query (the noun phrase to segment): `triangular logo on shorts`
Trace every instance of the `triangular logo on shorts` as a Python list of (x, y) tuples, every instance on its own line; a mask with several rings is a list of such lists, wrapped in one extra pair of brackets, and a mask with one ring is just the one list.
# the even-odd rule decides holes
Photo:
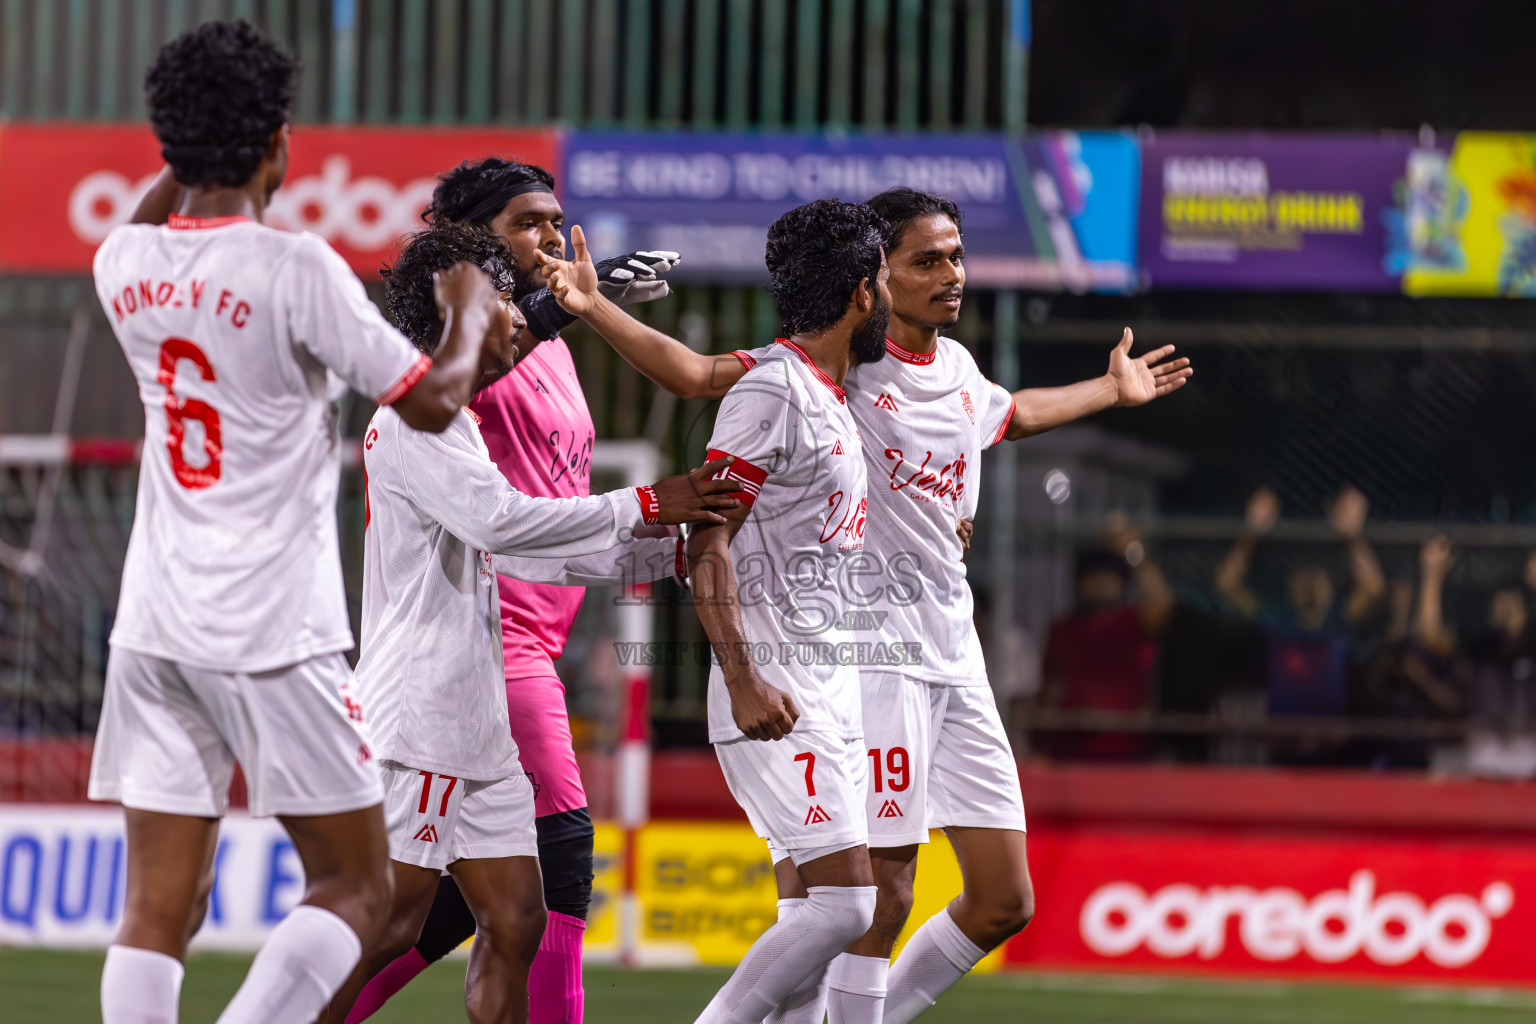
[(884, 818), (905, 817), (899, 806), (894, 800), (886, 800), (877, 815), (877, 818)]
[(882, 392), (875, 402), (875, 407), (894, 412), (899, 411), (895, 403), (888, 394)]
[(845, 454), (841, 441), (838, 439), (835, 444), (834, 449), (831, 454), (834, 455), (840, 455)]
[(806, 825), (828, 822), (832, 819), (819, 805), (813, 805), (808, 811), (805, 822)]
[(426, 824), (415, 834), (414, 839), (432, 843), (438, 843), (438, 836), (434, 824)]

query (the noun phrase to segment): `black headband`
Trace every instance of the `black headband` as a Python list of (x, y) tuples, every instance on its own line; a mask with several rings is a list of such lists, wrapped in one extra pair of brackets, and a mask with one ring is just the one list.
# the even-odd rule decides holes
[(536, 192), (553, 194), (553, 189), (537, 180), (522, 182), (493, 192), (472, 207), (460, 218), (461, 222), (486, 226), (502, 211), (510, 200), (520, 195)]

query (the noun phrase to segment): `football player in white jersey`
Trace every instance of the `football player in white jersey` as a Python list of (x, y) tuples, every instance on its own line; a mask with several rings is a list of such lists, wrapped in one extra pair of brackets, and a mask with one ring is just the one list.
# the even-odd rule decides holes
[[(886, 361), (858, 369), (849, 382), (853, 412), (863, 434), (872, 495), (866, 550), (886, 568), (905, 562), (919, 581), (916, 597), (889, 587), (870, 605), (885, 636), (920, 641), (923, 655), (917, 666), (862, 666), (861, 679), (871, 777), (867, 803), (874, 869), (881, 895), (874, 928), (833, 964), (828, 973), (829, 1017), (836, 1024), (907, 1024), (986, 955), (1024, 927), (1034, 910), (1025, 852), (1025, 817), (1015, 761), (987, 679), (957, 524), (975, 516), (981, 451), (997, 442), (1031, 436), (1114, 406), (1138, 406), (1181, 387), (1193, 372), (1169, 345), (1132, 359), (1129, 328), (1113, 351), (1106, 375), (1064, 387), (1026, 389), (1011, 394), (983, 377), (967, 349), (940, 333), (957, 324), (965, 277), (960, 209), (945, 197), (897, 187), (867, 201), (887, 222), (893, 306)], [(960, 863), (965, 888), (957, 899), (918, 929), (886, 976), (887, 960), (910, 911), (917, 845), (927, 841), (929, 828), (944, 829)]]
[[(1134, 407), (1180, 388), (1192, 373), (1187, 359), (1172, 359), (1172, 345), (1132, 359), (1130, 330), (1113, 350), (1106, 375), (1065, 387), (1024, 389), (1012, 394), (985, 379), (964, 347), (940, 334), (958, 321), (964, 278), (959, 208), (949, 199), (909, 189), (894, 189), (869, 201), (893, 228), (887, 239), (893, 306), (887, 360), (852, 369), (847, 380), (850, 408), (863, 436), (871, 489), (866, 544), (881, 590), (859, 586), (863, 606), (877, 613), (885, 640), (921, 644), (919, 665), (863, 664), (860, 669), (870, 780), (866, 793), (873, 871), (880, 891), (874, 927), (830, 966), (828, 1018), (833, 1022), (910, 1022), (986, 954), (1025, 927), (1034, 906), (1025, 853), (1023, 805), (1014, 761), (984, 673), (960, 539), (977, 507), (979, 452), (995, 443), (1038, 434), (1116, 405)], [(686, 398), (722, 395), (763, 356), (763, 348), (735, 353), (739, 368), (660, 337), (604, 334), (626, 359), (660, 385)], [(888, 957), (910, 911), (917, 845), (927, 841), (929, 826), (944, 828), (960, 860), (965, 889), (949, 908), (922, 926), (887, 977)], [(774, 1022), (820, 1021), (824, 1003), (813, 978), (775, 1011)], [(795, 877), (780, 871), (780, 896), (797, 896)]]
[(352, 646), (334, 523), (340, 452), (334, 399), (345, 384), (374, 397), (419, 430), (447, 429), (480, 378), (481, 347), (499, 299), (482, 272), (466, 264), (439, 275), (436, 292), (446, 320), (434, 363), (384, 320), (340, 257), (316, 236), (268, 230), (260, 220), (286, 169), (295, 64), (246, 23), (207, 23), (164, 46), (146, 79), (148, 113), (170, 169), (144, 207), (169, 224), (134, 223), (113, 230), (95, 255), (97, 293), (138, 383), (146, 414), (144, 451), (91, 774), (90, 797), (124, 805), (128, 840), (128, 886), (123, 921), (103, 970), (101, 996), (105, 1024), (163, 1024), (176, 1021), (184, 952), (206, 909), (217, 837), (235, 762), (245, 770), (252, 814), (278, 816), (295, 844), (308, 880), (303, 902), (275, 928), (220, 1022), (311, 1021), (349, 974), (388, 910), (390, 887), (381, 788), (342, 653)]
[[(545, 922), (531, 783), (519, 764), (505, 701), (497, 573), (543, 583), (647, 582), (673, 574), (682, 555), (679, 536), (635, 537), (649, 525), (725, 520), (716, 511), (736, 508), (735, 483), (708, 478), (726, 465), (724, 460), (650, 486), (590, 497), (534, 498), (512, 488), (490, 457), (473, 412), (466, 407), (441, 434), (415, 430), (390, 407), (380, 407), (364, 435), (364, 464), (367, 485), (362, 640), (356, 676), (357, 697), (369, 710), (369, 740), (382, 771), (394, 886), (393, 910), (382, 941), (372, 948), (332, 1002), (327, 1020), (344, 1021), (362, 984), (416, 941), (445, 869), (453, 875), (478, 925), (466, 982), (466, 1009), (473, 1024), (527, 1021), (527, 977)], [(390, 316), (429, 357), (439, 342), (432, 276), (464, 260), (487, 271), (504, 300), (484, 349), (480, 387), (489, 386), (510, 370), (526, 325), (512, 298), (516, 291), (512, 256), (500, 238), (483, 228), (445, 223), (411, 237), (385, 279)]]
[[(716, 656), (709, 683), (709, 733), (733, 794), (774, 855), (804, 888), (800, 898), (782, 906), (780, 920), (759, 938), (698, 1020), (709, 1022), (757, 1022), (868, 927), (875, 907), (864, 810), (865, 761), (857, 673), (848, 658), (854, 637), (844, 628), (843, 578), (860, 559), (867, 501), (864, 463), (842, 383), (853, 364), (882, 358), (889, 310), (880, 220), (864, 206), (822, 199), (786, 213), (768, 232), (767, 262), (786, 337), (767, 350), (723, 401), (709, 445), (711, 458), (735, 457), (725, 475), (739, 485), (743, 506), (722, 525), (696, 528), (687, 542), (695, 604)], [(604, 332), (644, 347), (647, 332), (616, 329), (619, 315), (598, 296), (589, 263), (555, 269), (549, 283), (564, 305)], [(586, 249), (576, 228), (572, 237), (582, 258)], [(587, 282), (574, 287), (578, 268)]]

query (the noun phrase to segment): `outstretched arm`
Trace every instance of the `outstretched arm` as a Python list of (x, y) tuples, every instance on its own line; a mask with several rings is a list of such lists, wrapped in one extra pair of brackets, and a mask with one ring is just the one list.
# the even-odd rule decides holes
[(545, 558), (516, 555), (494, 555), (493, 562), (497, 574), (531, 582), (570, 586), (594, 586), (612, 583), (628, 586), (671, 578), (682, 574), (686, 567), (683, 563), (682, 538), (673, 529), (672, 535), (660, 537), (640, 537), (637, 532), (615, 546), (595, 554), (565, 558)]
[[(632, 538), (642, 524), (725, 523), (724, 515), (736, 511), (741, 505), (732, 495), (741, 485), (725, 479), (710, 479), (730, 466), (730, 459), (715, 459), (685, 475), (666, 478), (647, 488), (628, 488), (588, 497), (551, 498), (527, 495), (514, 488), (487, 457), (452, 437), (399, 430), (395, 456), (384, 454), (384, 441), (376, 442), (373, 457), (396, 457), (410, 502), (470, 547), (492, 554), (559, 560), (605, 555), (611, 567), (626, 544), (644, 556), (654, 552)], [(534, 581), (555, 582), (566, 572), (560, 566), (529, 566)], [(590, 559), (571, 566), (571, 573), (592, 575), (604, 558)]]
[(721, 397), (747, 370), (733, 355), (709, 356), (690, 350), (685, 344), (640, 322), (602, 294), (596, 267), (592, 261), (581, 226), (575, 225), (570, 232), (575, 257), (572, 261), (559, 260), (542, 253), (537, 254), (545, 269), (549, 288), (566, 310), (587, 322), (631, 365), (662, 388), (682, 398)]
[(1061, 387), (1024, 389), (1014, 392), (1015, 412), (1004, 436), (1011, 441), (1045, 432), (1112, 407), (1138, 406), (1179, 389), (1193, 373), (1188, 358), (1169, 360), (1176, 348), (1169, 344), (1135, 359), (1129, 355), (1135, 338), (1127, 327), (1120, 341), (1112, 351), (1108, 370), (1104, 376)]

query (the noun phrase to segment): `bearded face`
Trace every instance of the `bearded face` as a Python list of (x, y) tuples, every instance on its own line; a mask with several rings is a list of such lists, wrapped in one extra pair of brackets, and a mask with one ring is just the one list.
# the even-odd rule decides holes
[(875, 300), (869, 316), (864, 323), (854, 331), (849, 344), (854, 366), (880, 361), (886, 355), (886, 337), (888, 332), (891, 308), (883, 289), (876, 288)]

